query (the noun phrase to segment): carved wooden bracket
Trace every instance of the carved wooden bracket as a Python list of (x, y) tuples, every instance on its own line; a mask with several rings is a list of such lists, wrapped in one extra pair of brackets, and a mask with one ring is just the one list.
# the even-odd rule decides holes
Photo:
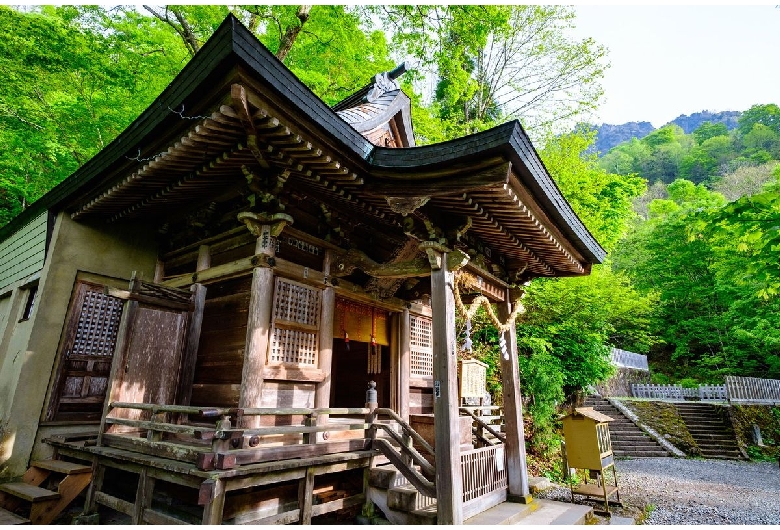
[(262, 232), (262, 226), (270, 226), (270, 236), (275, 237), (281, 234), (285, 226), (293, 224), (293, 219), (289, 214), (279, 213), (270, 214), (266, 213), (240, 212), (237, 216), (238, 220), (244, 223), (252, 234), (256, 237), (260, 237)]
[(375, 278), (408, 278), (430, 276), (432, 271), (440, 269), (442, 265), (442, 256), (446, 254), (448, 270), (455, 271), (464, 266), (469, 260), (469, 255), (459, 250), (452, 250), (437, 242), (423, 242), (419, 247), (428, 254), (427, 258), (417, 258), (401, 262), (384, 264), (375, 262), (362, 251), (353, 249), (336, 257), (335, 266), (332, 271), (332, 276), (347, 276), (357, 269)]
[(427, 196), (413, 197), (393, 197), (387, 196), (386, 200), (390, 208), (393, 212), (402, 214), (402, 216), (406, 216), (427, 203), (431, 198)]

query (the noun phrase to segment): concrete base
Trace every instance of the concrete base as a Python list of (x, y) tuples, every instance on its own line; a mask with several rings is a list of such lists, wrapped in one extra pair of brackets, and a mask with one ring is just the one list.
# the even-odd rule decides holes
[(533, 498), (530, 494), (528, 495), (518, 495), (508, 494), (505, 502), (525, 504), (530, 504), (533, 502)]
[(465, 521), (464, 525), (584, 525), (592, 516), (592, 508), (588, 506), (577, 505), (542, 499), (535, 499), (531, 504), (523, 504), (506, 502), (489, 509)]

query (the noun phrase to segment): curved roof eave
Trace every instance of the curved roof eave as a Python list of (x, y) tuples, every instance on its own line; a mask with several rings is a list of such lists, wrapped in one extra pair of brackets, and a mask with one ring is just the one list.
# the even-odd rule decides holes
[(468, 165), (469, 160), (476, 161), (483, 160), (492, 156), (501, 155), (511, 162), (521, 183), (527, 187), (545, 212), (561, 231), (591, 263), (602, 263), (607, 254), (572, 209), (544, 165), (519, 122), (514, 120), (482, 132), (441, 143), (407, 149), (374, 148), (370, 161), (372, 169), (381, 169), (384, 177), (391, 181), (395, 172), (401, 177), (411, 169), (422, 169), (426, 167), (441, 167), (460, 164)]

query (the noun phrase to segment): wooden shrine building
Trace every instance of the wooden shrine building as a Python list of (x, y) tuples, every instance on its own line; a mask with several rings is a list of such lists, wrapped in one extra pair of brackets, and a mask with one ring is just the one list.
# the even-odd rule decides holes
[[(534, 277), (585, 275), (605, 254), (564, 199), (517, 121), (446, 143), (415, 147), (409, 100), (394, 80), (401, 70), (378, 75), (367, 87), (329, 109), (235, 19), (230, 16), (156, 101), (99, 154), (0, 231), (0, 478), (9, 479), (51, 456), (92, 467), (86, 511), (104, 505), (131, 515), (134, 522), (306, 522), (332, 511), (366, 504), (394, 511), (380, 484), (381, 463), (397, 468), (397, 481), (418, 492), (417, 508), (436, 505), (425, 521), (456, 524), (498, 502), (529, 499), (514, 325), (503, 334), (508, 350), (501, 362), (503, 384), (502, 433), (459, 401), (455, 308), (481, 294), (496, 305), (502, 323), (514, 316), (523, 284)], [(414, 427), (415, 417), (429, 418), (430, 436)]]

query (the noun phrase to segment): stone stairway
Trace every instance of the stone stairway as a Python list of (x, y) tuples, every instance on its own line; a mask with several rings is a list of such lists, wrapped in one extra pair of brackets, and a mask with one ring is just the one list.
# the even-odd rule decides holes
[(436, 499), (425, 496), (418, 492), (398, 470), (392, 464), (371, 468), (369, 480), (369, 498), (383, 513), (390, 523), (408, 525), (413, 524), (436, 525), (437, 513)]
[(627, 418), (604, 398), (596, 395), (586, 396), (584, 405), (615, 419), (609, 425), (610, 434), (614, 455), (618, 457), (665, 457), (670, 455), (659, 444)]
[(46, 460), (32, 463), (20, 482), (0, 483), (0, 524), (26, 524), (43, 525), (51, 523), (90, 483), (92, 476), (92, 467), (59, 460)]
[[(437, 521), (437, 508), (436, 499), (422, 495), (391, 465), (384, 465), (371, 468), (369, 482), (369, 498), (384, 515), (390, 524), (415, 525), (434, 525)], [(476, 525), (484, 527), (498, 525), (583, 525), (593, 518), (593, 510), (590, 506), (573, 504), (542, 499), (535, 499), (529, 504), (503, 502), (465, 520), (463, 525)], [(372, 520), (371, 524), (381, 524)]]
[(704, 458), (713, 459), (740, 459), (744, 458), (739, 450), (732, 427), (719, 415), (715, 405), (703, 403), (676, 403), (675, 406), (696, 443), (700, 449)]

